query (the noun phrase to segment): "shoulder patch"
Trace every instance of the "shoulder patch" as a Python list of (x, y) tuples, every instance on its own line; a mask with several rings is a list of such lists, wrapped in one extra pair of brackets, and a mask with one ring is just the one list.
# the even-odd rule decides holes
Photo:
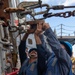
[(53, 66), (56, 64), (57, 60), (57, 58), (54, 58), (52, 65)]

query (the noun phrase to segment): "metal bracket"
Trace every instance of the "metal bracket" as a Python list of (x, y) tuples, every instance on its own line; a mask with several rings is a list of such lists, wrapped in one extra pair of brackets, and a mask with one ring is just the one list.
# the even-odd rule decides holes
[[(29, 4), (28, 6), (26, 3), (23, 3), (23, 2), (18, 5), (18, 8), (25, 8), (25, 11), (17, 12), (17, 16), (18, 16), (18, 18), (20, 18), (20, 19), (24, 18), (25, 16), (29, 14), (30, 16), (32, 16), (35, 21), (36, 18), (35, 17), (36, 15), (44, 14), (44, 13), (48, 13), (49, 9), (47, 9), (47, 8), (49, 8), (49, 5), (48, 4), (38, 4), (34, 2), (33, 4)], [(34, 12), (35, 9), (40, 8), (42, 9), (43, 7), (46, 7), (46, 10), (43, 11), (40, 11), (40, 12)], [(23, 4), (26, 4), (26, 5), (23, 5)], [(32, 3), (32, 2), (31, 2)], [(33, 4), (34, 4), (34, 5)]]

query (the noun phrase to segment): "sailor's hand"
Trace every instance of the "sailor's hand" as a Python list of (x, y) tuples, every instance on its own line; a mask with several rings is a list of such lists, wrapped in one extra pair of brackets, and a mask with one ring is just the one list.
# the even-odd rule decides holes
[(43, 30), (45, 30), (49, 28), (50, 28), (50, 27), (48, 23), (44, 23), (43, 26)]
[(43, 22), (39, 22), (37, 25), (37, 30), (36, 28), (35, 34), (40, 35), (43, 31), (42, 27), (43, 29)]
[(31, 27), (29, 25), (27, 28), (27, 33), (30, 34), (35, 32), (35, 29), (31, 29)]

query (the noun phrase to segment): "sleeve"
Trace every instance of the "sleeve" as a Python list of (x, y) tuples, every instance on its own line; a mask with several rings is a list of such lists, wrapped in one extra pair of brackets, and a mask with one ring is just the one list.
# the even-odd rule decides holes
[(46, 70), (46, 63), (45, 65), (46, 58), (45, 57), (46, 53), (41, 44), (36, 46), (38, 47), (37, 48), (38, 52), (37, 50), (38, 54), (38, 63), (37, 63), (38, 75), (42, 75)]
[(47, 68), (46, 62), (50, 56), (52, 56), (54, 53), (48, 50), (45, 42), (44, 39), (43, 34), (42, 36), (41, 34), (40, 39), (42, 43), (42, 44), (37, 45), (38, 55), (38, 64), (37, 69), (38, 67), (38, 74), (41, 75), (44, 73), (45, 73), (45, 72)]
[(21, 63), (21, 65), (22, 65), (24, 61), (25, 61), (27, 57), (25, 52), (26, 46), (26, 41), (21, 41), (19, 47), (19, 55)]
[(54, 53), (50, 47), (47, 46), (49, 46), (45, 41), (44, 35), (40, 35), (41, 43), (42, 41), (42, 46), (46, 52), (46, 59), (47, 59), (54, 54)]
[(55, 55), (59, 61), (60, 62), (62, 62), (69, 66), (70, 66), (71, 62), (70, 56), (67, 54), (66, 50), (65, 50), (61, 47), (60, 43), (53, 32), (51, 28), (48, 28), (45, 32), (44, 34), (47, 38), (48, 43), (51, 47), (53, 51), (55, 54)]

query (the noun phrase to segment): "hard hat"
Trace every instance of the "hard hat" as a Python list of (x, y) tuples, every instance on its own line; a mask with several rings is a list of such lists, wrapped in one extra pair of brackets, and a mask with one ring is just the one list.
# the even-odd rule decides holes
[(66, 41), (60, 41), (61, 44), (65, 46), (66, 50), (71, 57), (72, 55), (72, 44)]
[(33, 51), (36, 51), (37, 53), (37, 48), (31, 48), (29, 51), (29, 53)]

